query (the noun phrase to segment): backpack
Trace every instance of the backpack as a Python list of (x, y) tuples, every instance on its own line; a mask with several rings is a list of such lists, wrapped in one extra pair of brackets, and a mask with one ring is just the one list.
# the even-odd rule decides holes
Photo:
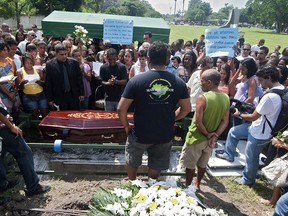
[[(273, 128), (270, 122), (264, 114), (264, 116), (268, 124), (272, 131), (271, 132), (272, 136), (277, 136), (278, 133), (281, 132), (285, 131), (288, 127), (288, 88), (284, 88), (286, 89), (272, 89), (267, 92), (268, 93), (275, 93), (279, 95), (281, 99), (282, 103), (281, 109), (277, 119), (274, 127)], [(265, 125), (265, 123), (263, 127), (262, 133), (264, 133)]]

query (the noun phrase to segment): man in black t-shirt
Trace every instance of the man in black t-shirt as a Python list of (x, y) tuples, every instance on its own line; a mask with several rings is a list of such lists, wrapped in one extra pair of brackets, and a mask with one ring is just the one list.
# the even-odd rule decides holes
[[(155, 42), (149, 47), (148, 56), (149, 65), (152, 70), (132, 78), (127, 84), (118, 106), (118, 113), (122, 124), (128, 137), (127, 139), (125, 152), (126, 160), (126, 165), (129, 179), (132, 180), (136, 179), (137, 171), (138, 167), (142, 164), (142, 156), (145, 150), (148, 154), (148, 177), (154, 179), (159, 177), (161, 170), (165, 170), (169, 168), (170, 153), (174, 132), (173, 128), (175, 120), (185, 117), (190, 111), (191, 107), (187, 88), (184, 82), (180, 78), (164, 70), (165, 66), (169, 58), (167, 54), (168, 50), (167, 44), (160, 42)], [(133, 129), (129, 126), (127, 118), (127, 110), (134, 101), (134, 125)], [(181, 108), (175, 112), (177, 103)]]
[(103, 64), (100, 69), (101, 84), (104, 86), (105, 92), (105, 111), (116, 111), (117, 109), (118, 103), (121, 97), (121, 95), (127, 82), (127, 72), (124, 64), (116, 62), (117, 60), (117, 52), (115, 49), (111, 48), (107, 50), (107, 57), (108, 63)]

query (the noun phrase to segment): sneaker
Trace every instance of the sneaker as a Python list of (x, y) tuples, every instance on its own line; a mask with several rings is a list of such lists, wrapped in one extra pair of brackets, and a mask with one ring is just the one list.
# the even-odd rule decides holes
[(29, 191), (25, 190), (26, 197), (27, 195), (28, 197), (43, 193), (44, 193), (50, 190), (51, 187), (49, 186), (41, 185), (39, 183), (33, 191)]
[(254, 184), (249, 184), (245, 182), (245, 180), (241, 177), (242, 178), (238, 178), (233, 181), (235, 182), (239, 185), (246, 185), (250, 187)]
[(215, 156), (218, 158), (225, 160), (229, 162), (234, 162), (234, 159), (229, 158), (228, 154), (224, 152), (223, 154), (217, 154), (216, 152)]
[(266, 157), (261, 157), (261, 161), (265, 164), (266, 164)]
[(5, 192), (5, 191), (14, 187), (17, 185), (18, 185), (19, 181), (17, 180), (10, 180), (12, 181), (7, 181), (5, 188), (1, 189), (0, 188), (0, 192)]
[(219, 149), (221, 150), (215, 150), (215, 153), (218, 154), (224, 154), (225, 152), (225, 150), (223, 149)]

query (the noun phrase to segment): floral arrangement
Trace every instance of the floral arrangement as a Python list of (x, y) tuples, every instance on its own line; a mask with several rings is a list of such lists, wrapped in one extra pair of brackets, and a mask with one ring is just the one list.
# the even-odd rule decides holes
[(156, 182), (146, 184), (144, 181), (136, 180), (120, 185), (120, 188), (115, 188), (112, 190), (107, 190), (102, 188), (96, 192), (92, 199), (92, 201), (88, 215), (97, 215), (110, 216), (114, 215), (121, 216), (167, 216), (183, 216), (194, 215), (198, 216), (202, 215), (211, 216), (219, 216), (226, 215), (223, 210), (210, 209), (199, 205), (200, 202), (195, 195), (195, 190), (190, 187), (182, 189), (174, 184), (172, 186), (165, 182)]
[(283, 132), (279, 132), (276, 137), (277, 138), (283, 142), (288, 143), (288, 130), (287, 130)]
[(90, 44), (90, 40), (88, 36), (87, 37), (88, 32), (85, 28), (81, 26), (75, 25), (75, 31), (73, 33), (75, 36), (77, 41), (82, 42), (84, 45), (88, 43), (89, 44)]
[(283, 131), (285, 132), (279, 132), (275, 138), (278, 139), (278, 143), (280, 140), (280, 144), (284, 145), (288, 145), (288, 130)]

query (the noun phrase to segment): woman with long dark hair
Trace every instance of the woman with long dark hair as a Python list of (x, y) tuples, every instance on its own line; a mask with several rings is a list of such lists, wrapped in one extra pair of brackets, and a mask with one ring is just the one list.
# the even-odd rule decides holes
[(187, 83), (193, 72), (195, 72), (197, 69), (197, 57), (193, 50), (186, 52), (183, 57), (182, 64), (183, 62), (183, 67), (179, 67), (178, 69), (180, 78), (182, 79)]
[[(249, 103), (253, 103), (257, 105), (259, 101), (259, 99), (263, 94), (262, 88), (255, 74), (256, 74), (257, 70), (258, 69), (255, 61), (251, 58), (247, 58), (242, 61), (241, 62), (238, 70), (232, 79), (230, 83), (230, 88), (236, 88), (236, 93), (234, 97), (234, 99), (236, 99), (242, 102)], [(235, 117), (234, 120), (234, 126), (238, 125), (242, 123), (242, 119)]]

